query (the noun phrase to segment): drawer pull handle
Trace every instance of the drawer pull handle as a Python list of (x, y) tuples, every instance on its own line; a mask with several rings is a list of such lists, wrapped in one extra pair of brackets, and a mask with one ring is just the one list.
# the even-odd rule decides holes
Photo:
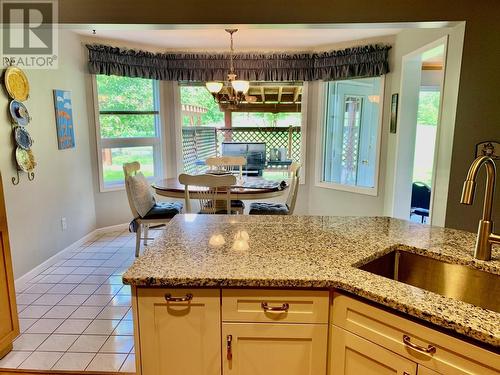
[(289, 304), (287, 303), (283, 303), (282, 306), (273, 307), (269, 306), (267, 302), (262, 302), (261, 305), (262, 309), (267, 312), (287, 312), (289, 308)]
[(227, 360), (230, 361), (232, 360), (232, 335), (227, 335), (226, 339), (227, 353)]
[(407, 335), (403, 335), (403, 343), (413, 349), (420, 352), (427, 354), (434, 354), (436, 351), (436, 347), (432, 345), (428, 345), (427, 348), (424, 347), (411, 342), (411, 338)]
[(170, 294), (165, 294), (165, 300), (169, 302), (184, 302), (191, 301), (193, 297), (193, 295), (191, 294), (187, 294), (183, 297), (174, 297)]

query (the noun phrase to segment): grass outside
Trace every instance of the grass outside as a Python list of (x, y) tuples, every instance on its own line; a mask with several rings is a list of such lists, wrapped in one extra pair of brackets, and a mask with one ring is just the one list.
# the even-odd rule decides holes
[(415, 146), (414, 164), (413, 171), (413, 182), (422, 182), (430, 186), (432, 185), (432, 177), (434, 158), (437, 126), (418, 124), (417, 128)]
[[(105, 184), (111, 184), (120, 182), (124, 180), (124, 176), (123, 172), (122, 165), (113, 165), (109, 166), (104, 166), (103, 171), (104, 180)], [(153, 165), (146, 165), (141, 163), (141, 171), (145, 177), (150, 177), (154, 176), (154, 169)]]
[(152, 147), (136, 147), (132, 148), (112, 149), (111, 164), (103, 164), (103, 177), (105, 185), (110, 185), (122, 182), (124, 179), (123, 169), (123, 164), (128, 162), (137, 161), (141, 164), (141, 171), (145, 177), (150, 177), (154, 176), (154, 167)]

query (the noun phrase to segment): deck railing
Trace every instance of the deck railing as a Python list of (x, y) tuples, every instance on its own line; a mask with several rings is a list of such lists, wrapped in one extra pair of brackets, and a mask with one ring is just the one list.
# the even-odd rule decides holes
[(203, 127), (183, 127), (182, 130), (183, 158), (184, 170), (185, 173), (197, 173), (200, 169), (196, 162), (199, 160), (204, 160), (210, 157), (217, 155), (217, 135), (216, 128), (212, 127)]
[(272, 149), (287, 149), (287, 158), (297, 162), (301, 162), (301, 144), (302, 140), (301, 131), (301, 127), (297, 126), (293, 127), (251, 127), (219, 128), (198, 126), (196, 127), (183, 127), (182, 131), (183, 139), (183, 151), (184, 171), (187, 173), (194, 173), (200, 170), (200, 166), (196, 162), (212, 156), (220, 155), (222, 142), (257, 142), (266, 143), (266, 159), (270, 160), (270, 153)]
[(266, 159), (270, 160), (270, 153), (272, 149), (287, 149), (287, 158), (300, 163), (301, 155), (301, 127), (298, 126), (290, 127), (263, 127), (217, 128), (219, 146), (223, 142), (255, 142), (266, 143)]

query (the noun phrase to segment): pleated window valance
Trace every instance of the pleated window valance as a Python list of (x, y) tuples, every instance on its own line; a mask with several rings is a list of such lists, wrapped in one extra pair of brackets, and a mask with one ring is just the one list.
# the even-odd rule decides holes
[[(388, 57), (390, 46), (368, 45), (335, 51), (316, 53), (243, 53), (235, 54), (234, 59), (235, 71), (239, 79), (254, 81), (294, 81), (337, 80), (352, 78), (380, 76), (389, 72)], [(229, 54), (211, 53), (153, 53), (145, 51), (125, 49), (103, 45), (87, 45), (89, 53), (89, 73), (145, 78), (172, 81), (197, 81), (226, 80), (229, 68)]]

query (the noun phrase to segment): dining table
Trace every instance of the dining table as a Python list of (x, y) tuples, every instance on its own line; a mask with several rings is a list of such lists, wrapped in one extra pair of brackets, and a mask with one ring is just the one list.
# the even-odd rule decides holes
[[(290, 188), (288, 183), (281, 188), (265, 186), (267, 180), (265, 180), (261, 177), (245, 176), (242, 184), (240, 181), (231, 187), (230, 198), (232, 200), (261, 200), (281, 196)], [(184, 198), (184, 194), (185, 186), (179, 183), (178, 178), (168, 178), (154, 182), (152, 186), (156, 193), (161, 196), (172, 198)], [(203, 190), (203, 187), (189, 186), (189, 193), (191, 198), (198, 199), (197, 192)], [(222, 193), (225, 200), (226, 197), (226, 193)], [(260, 187), (255, 187), (260, 185)]]

